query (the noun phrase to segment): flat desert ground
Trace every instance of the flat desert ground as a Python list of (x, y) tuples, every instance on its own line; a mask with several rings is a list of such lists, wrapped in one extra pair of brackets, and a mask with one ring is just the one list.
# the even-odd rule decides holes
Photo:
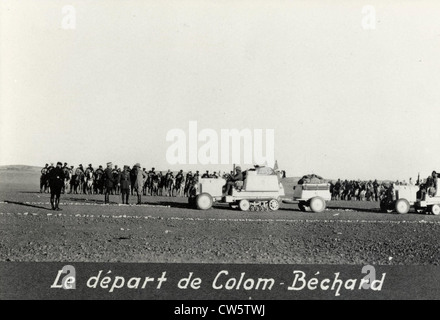
[[(39, 192), (39, 168), (24, 166), (0, 167), (0, 261), (139, 262), (190, 263), (319, 264), (436, 265), (440, 264), (440, 216), (418, 214), (412, 211), (406, 215), (380, 213), (378, 202), (330, 201), (324, 213), (301, 212), (295, 204), (282, 204), (280, 210), (273, 212), (242, 212), (221, 204), (215, 204), (211, 210), (203, 211), (188, 208), (186, 197), (142, 197), (143, 205), (120, 205), (120, 197), (116, 195), (111, 196), (111, 205), (103, 205), (104, 195), (61, 194), (61, 211), (50, 210), (50, 194)], [(283, 181), (288, 196), (292, 188), (292, 180), (288, 178)], [(135, 204), (135, 197), (131, 197), (131, 202)]]

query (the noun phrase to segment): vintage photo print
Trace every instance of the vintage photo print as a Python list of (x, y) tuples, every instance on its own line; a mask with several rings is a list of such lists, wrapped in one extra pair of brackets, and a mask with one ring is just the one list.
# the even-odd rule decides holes
[[(440, 132), (437, 122), (440, 100), (440, 2), (427, 1), (323, 1), (117, 0), (3, 0), (0, 7), (0, 299), (66, 299), (254, 299), (435, 299), (440, 291), (439, 252), (440, 219), (439, 160)], [(172, 312), (181, 314), (210, 312), (181, 305)], [(262, 314), (265, 309), (255, 305), (240, 312)]]

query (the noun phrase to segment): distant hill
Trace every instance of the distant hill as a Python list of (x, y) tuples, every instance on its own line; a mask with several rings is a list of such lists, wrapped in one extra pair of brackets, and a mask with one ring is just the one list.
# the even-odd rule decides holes
[(41, 168), (40, 167), (25, 165), (8, 165), (4, 166), (0, 166), (0, 171), (25, 171), (40, 172)]

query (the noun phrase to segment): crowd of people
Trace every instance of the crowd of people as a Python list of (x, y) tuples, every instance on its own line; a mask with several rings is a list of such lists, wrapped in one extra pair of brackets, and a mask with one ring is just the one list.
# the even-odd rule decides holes
[[(52, 163), (47, 165), (41, 170), (40, 187), (40, 192), (50, 192), (52, 209), (59, 210), (59, 199), (61, 193), (80, 194), (104, 194), (104, 203), (110, 203), (109, 195), (121, 195), (122, 204), (129, 204), (129, 195), (136, 196), (137, 204), (141, 204), (141, 195), (162, 196), (189, 196), (201, 178), (225, 178), (227, 182), (224, 188), (224, 193), (228, 194), (237, 181), (243, 181), (246, 171), (242, 172), (239, 166), (229, 173), (217, 171), (211, 173), (207, 170), (202, 174), (198, 171), (184, 173), (182, 169), (176, 173), (169, 170), (165, 172), (156, 171), (154, 167), (147, 171), (138, 163), (132, 166), (125, 165), (121, 168), (109, 162), (105, 169), (101, 165), (95, 169), (90, 163), (85, 169), (81, 163), (76, 169), (66, 163), (58, 162), (56, 166)], [(410, 185), (414, 184), (411, 177), (408, 182), (404, 181), (387, 182), (375, 180), (364, 181), (358, 180), (338, 180), (329, 182), (332, 200), (380, 201), (393, 185)], [(436, 193), (438, 174), (434, 171), (429, 177), (422, 180), (418, 177), (415, 185), (419, 185), (421, 190), (431, 195)], [(314, 175), (303, 176), (298, 183), (322, 183), (326, 181), (322, 177)], [(280, 171), (280, 178), (286, 178), (285, 171)]]
[(438, 174), (434, 170), (432, 174), (425, 179), (421, 179), (420, 175), (414, 183), (411, 177), (407, 182), (406, 180), (400, 181), (399, 180), (393, 181), (386, 181), (378, 182), (378, 180), (360, 181), (362, 180), (344, 180), (338, 179), (336, 182), (330, 181), (330, 189), (332, 200), (340, 200), (371, 201), (380, 201), (394, 186), (411, 185), (415, 185), (419, 186), (420, 192), (428, 193), (431, 196), (435, 195), (437, 190), (437, 184)]
[(101, 165), (95, 169), (90, 163), (86, 168), (81, 163), (76, 169), (66, 163), (58, 162), (55, 167), (53, 163), (44, 165), (41, 171), (40, 186), (40, 193), (49, 192), (54, 195), (54, 202), (53, 209), (58, 209), (59, 198), (61, 193), (78, 194), (104, 194), (104, 203), (110, 203), (109, 195), (121, 195), (122, 204), (128, 204), (130, 195), (136, 195), (137, 199), (137, 204), (141, 204), (141, 199), (142, 195), (161, 196), (189, 196), (200, 178), (217, 178), (221, 177), (233, 180), (238, 180), (237, 172), (241, 172), (240, 166), (236, 168), (236, 172), (224, 173), (215, 171), (211, 173), (208, 169), (202, 175), (198, 170), (193, 173), (191, 170), (186, 173), (181, 170), (175, 173), (170, 170), (164, 172), (160, 171), (156, 171), (154, 167), (147, 171), (138, 163), (132, 166), (125, 165), (121, 168), (109, 161), (105, 169)]

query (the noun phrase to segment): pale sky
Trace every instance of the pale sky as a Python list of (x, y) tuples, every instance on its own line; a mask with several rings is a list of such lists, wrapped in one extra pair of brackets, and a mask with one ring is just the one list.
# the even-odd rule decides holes
[[(207, 128), (218, 132), (222, 129), (275, 129), (275, 158), (290, 177), (316, 173), (328, 178), (369, 179), (415, 179), (419, 171), (424, 178), (433, 170), (440, 171), (440, 1), (427, 1), (141, 1), (119, 0), (61, 1), (3, 0), (0, 9), (0, 165), (19, 164), (42, 166), (46, 163), (60, 161), (74, 165), (91, 163), (95, 166), (111, 161), (119, 165), (139, 163), (146, 168), (171, 169), (228, 170), (233, 166), (211, 165), (169, 165), (165, 154), (171, 143), (165, 140), (168, 130), (179, 128), (188, 132), (189, 120), (197, 121), (199, 130)], [(361, 10), (370, 4), (375, 12), (375, 29), (365, 29), (366, 13)], [(70, 11), (62, 11), (66, 5), (74, 5), (74, 29), (64, 29)]]

